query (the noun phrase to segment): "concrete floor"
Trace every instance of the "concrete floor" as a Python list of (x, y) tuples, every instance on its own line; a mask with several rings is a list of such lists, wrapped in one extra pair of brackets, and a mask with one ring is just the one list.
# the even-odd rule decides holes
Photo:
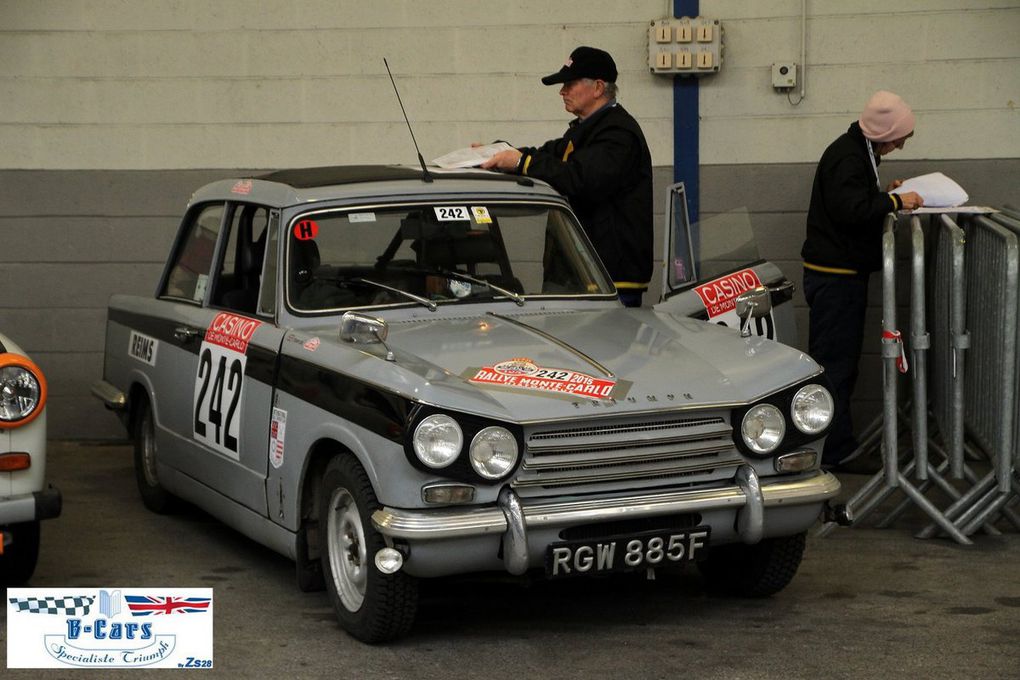
[[(1011, 529), (999, 537), (977, 536), (973, 547), (961, 547), (947, 540), (912, 539), (910, 517), (895, 529), (840, 529), (823, 539), (812, 536), (798, 576), (786, 590), (771, 599), (750, 601), (706, 596), (696, 569), (651, 581), (633, 577), (529, 584), (496, 579), (449, 579), (424, 583), (418, 621), (411, 637), (386, 646), (368, 647), (349, 638), (338, 628), (325, 594), (298, 591), (291, 562), (241, 536), (193, 507), (171, 517), (147, 513), (136, 494), (129, 446), (50, 442), (49, 478), (64, 494), (64, 515), (44, 524), (42, 554), (32, 586), (190, 586), (215, 588), (215, 666), (210, 675), (233, 678), (726, 678), (1020, 678), (1020, 534)], [(6, 670), (6, 634), (0, 631), (3, 677), (12, 680), (85, 676), (85, 670)], [(135, 677), (130, 671), (94, 672), (89, 677)], [(865, 478), (846, 476), (846, 495)]]

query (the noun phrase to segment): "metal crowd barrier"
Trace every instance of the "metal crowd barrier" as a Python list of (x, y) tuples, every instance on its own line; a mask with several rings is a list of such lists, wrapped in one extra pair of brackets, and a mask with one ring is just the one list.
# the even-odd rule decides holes
[[(911, 218), (910, 319), (909, 331), (911, 398), (905, 408), (900, 405), (898, 387), (903, 337), (896, 325), (896, 215), (888, 215), (883, 228), (883, 414), (861, 440), (880, 435), (883, 466), (847, 503), (848, 511), (858, 522), (875, 511), (898, 491), (906, 497), (878, 525), (887, 527), (913, 504), (922, 510), (933, 522), (917, 535), (930, 538), (941, 530), (961, 544), (971, 545), (970, 535), (982, 528), (986, 533), (998, 534), (994, 523), (1003, 516), (1020, 528), (1020, 517), (1009, 507), (1020, 498), (1020, 419), (1014, 416), (1020, 400), (1020, 364), (1015, 357), (1020, 341), (1020, 212), (1009, 209), (993, 217), (975, 216), (961, 228), (945, 213), (928, 225), (933, 247), (925, 248), (926, 231), (917, 215)], [(909, 426), (912, 456), (900, 451), (900, 434), (902, 425)], [(942, 510), (924, 494), (934, 488), (951, 503)], [(968, 458), (989, 463), (989, 471), (981, 478), (968, 463)], [(828, 522), (818, 533), (827, 535), (836, 525)], [(929, 427), (928, 418), (934, 418), (936, 433)]]

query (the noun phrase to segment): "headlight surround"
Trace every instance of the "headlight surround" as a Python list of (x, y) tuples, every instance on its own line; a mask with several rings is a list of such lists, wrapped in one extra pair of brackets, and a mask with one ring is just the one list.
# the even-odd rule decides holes
[(791, 402), (790, 411), (791, 419), (795, 427), (804, 434), (813, 435), (818, 434), (827, 428), (831, 422), (834, 412), (834, 401), (828, 390), (819, 384), (810, 384), (797, 391)]
[(519, 449), (517, 441), (513, 434), (505, 428), (498, 426), (490, 426), (482, 429), (473, 437), (470, 447), (469, 454), (470, 463), (477, 474), (488, 480), (495, 480), (503, 477), (513, 470), (517, 463), (519, 456)]
[(445, 414), (434, 414), (422, 419), (415, 429), (412, 440), (413, 450), (418, 459), (429, 468), (438, 469), (451, 465), (458, 457), (462, 449), (464, 439), (462, 429), (455, 419)]
[(741, 422), (741, 433), (744, 444), (755, 454), (765, 455), (777, 450), (782, 443), (786, 428), (786, 421), (780, 409), (773, 404), (763, 403), (754, 406), (747, 411)]
[(45, 404), (47, 391), (46, 384), (42, 371), (30, 360), (20, 355), (6, 353), (0, 355), (0, 428), (10, 428), (22, 426), (34, 419), (41, 413)]

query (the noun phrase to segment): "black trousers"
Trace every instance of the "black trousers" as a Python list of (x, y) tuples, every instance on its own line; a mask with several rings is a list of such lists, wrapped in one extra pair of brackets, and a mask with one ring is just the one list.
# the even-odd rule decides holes
[(858, 366), (862, 350), (869, 275), (847, 275), (823, 273), (804, 268), (804, 293), (809, 306), (809, 355), (823, 367), (834, 389), (835, 413), (833, 422), (824, 447), (822, 463), (834, 466), (857, 448), (850, 410), (850, 403), (859, 373)]

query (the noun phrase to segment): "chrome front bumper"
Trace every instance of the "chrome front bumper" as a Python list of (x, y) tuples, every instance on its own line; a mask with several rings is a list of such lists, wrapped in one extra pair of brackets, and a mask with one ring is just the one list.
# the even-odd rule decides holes
[(607, 521), (731, 509), (737, 510), (737, 530), (741, 540), (749, 544), (757, 543), (763, 536), (766, 508), (806, 505), (825, 502), (839, 494), (840, 482), (829, 472), (818, 472), (814, 476), (763, 484), (750, 466), (745, 465), (738, 469), (733, 485), (709, 489), (688, 489), (619, 497), (562, 501), (522, 502), (509, 486), (501, 491), (497, 505), (493, 507), (465, 509), (406, 510), (383, 508), (371, 515), (374, 526), (387, 538), (414, 542), (502, 534), (504, 563), (510, 573), (523, 574), (528, 565), (527, 536), (529, 528), (562, 527)]

